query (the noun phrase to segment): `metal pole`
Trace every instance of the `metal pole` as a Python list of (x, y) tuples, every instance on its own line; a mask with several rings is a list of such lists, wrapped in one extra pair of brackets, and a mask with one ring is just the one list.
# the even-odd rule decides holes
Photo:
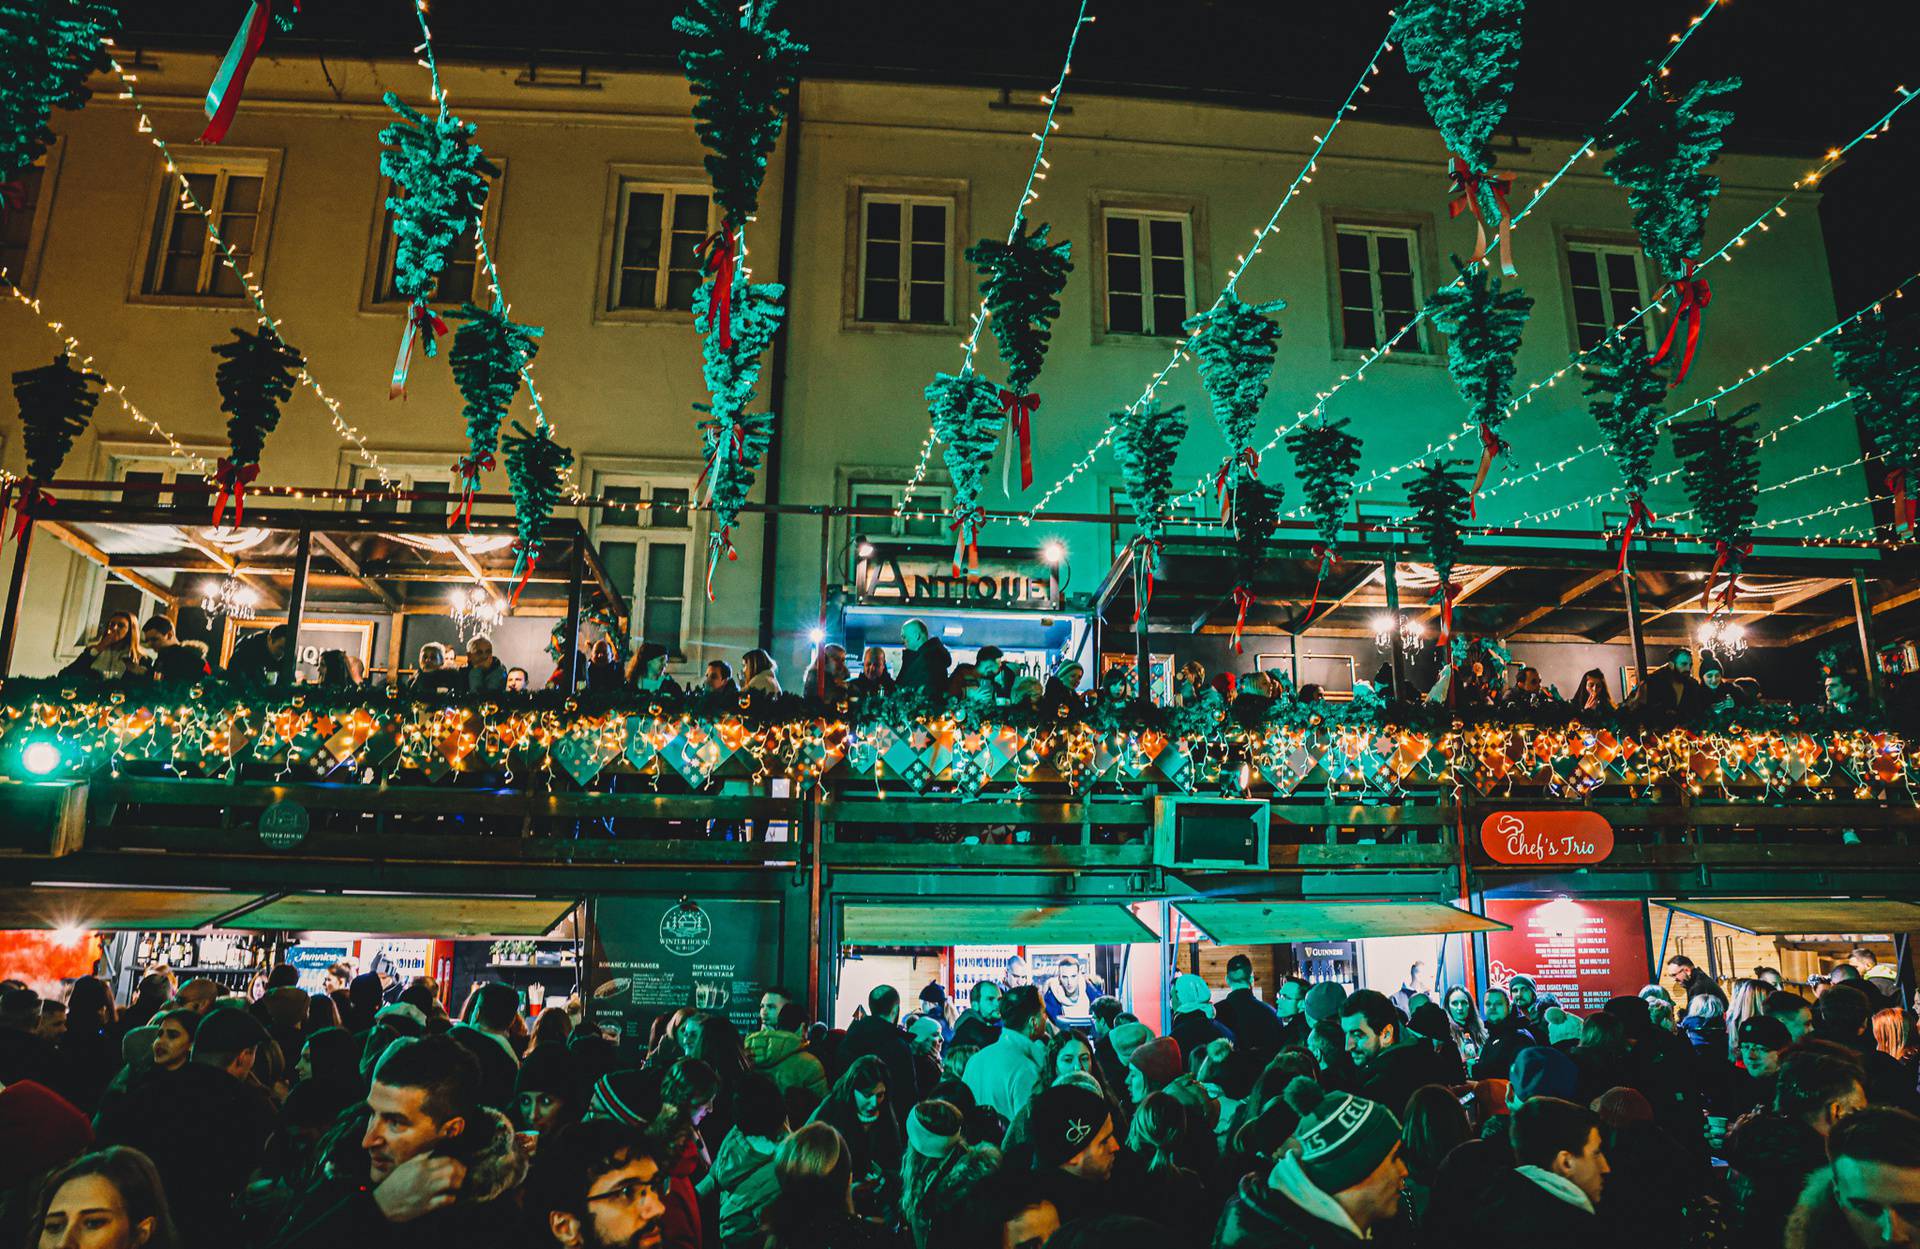
[(820, 515), (818, 599), (818, 615), (816, 627), (820, 640), (812, 646), (813, 667), (818, 675), (819, 689), (811, 692), (825, 700), (827, 675), (821, 656), (827, 637), (827, 622), (831, 553), (831, 523), (833, 518), (831, 509), (823, 509)]
[[(563, 663), (563, 687), (569, 695), (577, 691), (578, 666), (577, 661), (583, 599), (584, 535), (576, 535), (571, 543), (565, 636), (563, 640), (563, 652), (570, 660)], [(639, 616), (642, 632), (645, 624), (643, 606)]]
[(831, 1005), (821, 1000), (821, 966), (828, 953), (822, 946), (823, 856), (825, 795), (823, 791), (811, 799), (808, 901), (809, 916), (808, 987), (808, 1001), (816, 1019), (829, 1019)]
[(1852, 576), (1852, 591), (1858, 638), (1861, 650), (1863, 669), (1870, 699), (1877, 704), (1883, 698), (1883, 684), (1877, 662), (1877, 652), (1872, 629), (1872, 602), (1865, 578), (1857, 568)]
[(29, 550), (36, 528), (31, 522), (17, 542), (12, 577), (5, 609), (4, 622), (0, 624), (0, 679), (10, 675), (24, 589), (26, 581)]
[[(1621, 578), (1627, 616), (1628, 632), (1638, 681), (1644, 682), (1647, 675), (1647, 658), (1640, 617), (1637, 589), (1632, 568), (1622, 569)], [(1625, 700), (1628, 692), (1623, 688), (1620, 699)]]
[(294, 682), (298, 667), (299, 653), (299, 632), (304, 612), (312, 545), (312, 531), (308, 527), (298, 530), (293, 576), (287, 602), (287, 647), (282, 657), (278, 682), (281, 687), (290, 687)]
[(1405, 658), (1399, 622), (1400, 605), (1397, 583), (1397, 545), (1389, 549), (1389, 558), (1383, 563), (1383, 571), (1387, 611), (1393, 622), (1393, 627), (1390, 634), (1390, 650), (1392, 689), (1393, 697), (1397, 699), (1406, 697)]

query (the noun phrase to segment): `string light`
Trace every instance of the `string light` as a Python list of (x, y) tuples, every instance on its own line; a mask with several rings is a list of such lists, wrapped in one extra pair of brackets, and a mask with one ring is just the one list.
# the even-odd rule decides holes
[[(1046, 179), (1045, 171), (1051, 167), (1044, 157), (1048, 142), (1059, 127), (1055, 119), (1082, 28), (1096, 20), (1086, 12), (1089, 0), (1081, 1), (1060, 73), (1052, 90), (1039, 97), (1047, 106), (1045, 122), (1039, 130), (1031, 135), (1036, 144), (1034, 157), (1010, 226), (1007, 242), (1010, 246), (1020, 235), (1027, 206), (1040, 198), (1035, 183)], [(913, 471), (894, 510), (895, 517), (899, 518), (924, 480), (938, 436), (930, 425)], [(971, 331), (963, 343), (962, 375), (971, 369), (981, 335), (989, 316), (987, 299), (983, 297), (972, 315)]]
[[(1277, 226), (1282, 215), (1316, 170), (1318, 161), (1346, 116), (1357, 108), (1356, 96), (1371, 90), (1367, 80), (1379, 73), (1379, 60), (1393, 49), (1393, 29), (1396, 10), (1388, 9), (1389, 28), (1323, 133), (1314, 135), (1315, 144), (1298, 173), (1293, 178), (1265, 225), (1254, 232), (1251, 248), (1236, 258), (1236, 263), (1205, 316), (1217, 312), (1228, 295), (1236, 293), (1239, 280)], [(1168, 377), (1192, 354), (1200, 334), (1196, 330), (1177, 345), (1165, 364), (1153, 374), (1142, 394), (1127, 406), (1119, 420), (1109, 421), (1097, 439), (1062, 477), (1050, 486), (1019, 521), (1029, 527), (1048, 503), (1092, 465), (1101, 449), (1109, 445), (1118, 432), (1120, 421), (1134, 415), (1151, 402)], [(1194, 492), (1171, 501), (1174, 507), (1209, 488), (1212, 478), (1208, 476)]]
[[(261, 325), (279, 334), (281, 322), (270, 314), (265, 302), (264, 291), (251, 272), (242, 268), (232, 247), (220, 233), (215, 215), (194, 193), (186, 174), (179, 166), (168, 143), (158, 135), (147, 107), (141, 102), (136, 87), (137, 77), (126, 70), (114, 55), (115, 41), (108, 36), (100, 40), (107, 54), (109, 66), (122, 85), (118, 98), (130, 102), (138, 118), (137, 129), (161, 154), (166, 169), (178, 185), (180, 203), (195, 210), (204, 221), (208, 239), (214, 243), (220, 262), (231, 271), (244, 289)], [(326, 407), (331, 424), (342, 440), (351, 444), (362, 461), (377, 474), (383, 491), (391, 491), (392, 483), (386, 468), (367, 446), (363, 434), (341, 414), (339, 400), (325, 391), (304, 362), (295, 372), (298, 381), (312, 391)]]

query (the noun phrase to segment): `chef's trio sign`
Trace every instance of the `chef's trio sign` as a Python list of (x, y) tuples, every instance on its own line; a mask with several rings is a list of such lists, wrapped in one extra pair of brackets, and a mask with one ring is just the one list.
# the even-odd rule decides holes
[(1603, 862), (1614, 847), (1614, 833), (1606, 818), (1593, 811), (1536, 810), (1493, 812), (1481, 823), (1480, 838), (1483, 851), (1493, 862), (1514, 865), (1577, 865)]

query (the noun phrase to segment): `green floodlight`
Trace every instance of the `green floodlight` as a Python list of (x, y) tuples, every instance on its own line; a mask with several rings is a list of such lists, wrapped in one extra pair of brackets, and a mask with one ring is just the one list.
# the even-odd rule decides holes
[(24, 771), (33, 777), (44, 777), (58, 769), (63, 764), (63, 756), (59, 747), (52, 742), (43, 739), (29, 742), (21, 751), (21, 765)]

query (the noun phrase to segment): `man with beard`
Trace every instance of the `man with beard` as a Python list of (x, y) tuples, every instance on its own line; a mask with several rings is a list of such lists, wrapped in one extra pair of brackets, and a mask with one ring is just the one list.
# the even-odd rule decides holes
[(1055, 976), (1045, 984), (1043, 1002), (1047, 1016), (1056, 1027), (1071, 1029), (1084, 1035), (1091, 1033), (1093, 1026), (1092, 1002), (1098, 995), (1098, 983), (1087, 976), (1078, 958), (1069, 954), (1059, 957)]
[(669, 1182), (640, 1133), (630, 1125), (614, 1120), (594, 1120), (570, 1125), (541, 1144), (537, 1164), (528, 1183), (525, 1208), (534, 1226), (545, 1228), (563, 1249), (655, 1249), (661, 1242), (661, 1220), (665, 1210), (663, 1195)]
[(1426, 1084), (1447, 1084), (1449, 1076), (1431, 1045), (1412, 1038), (1388, 997), (1373, 990), (1361, 990), (1348, 997), (1340, 1012), (1346, 1051), (1358, 1072), (1360, 1095), (1384, 1105), (1405, 1107), (1414, 1090)]

